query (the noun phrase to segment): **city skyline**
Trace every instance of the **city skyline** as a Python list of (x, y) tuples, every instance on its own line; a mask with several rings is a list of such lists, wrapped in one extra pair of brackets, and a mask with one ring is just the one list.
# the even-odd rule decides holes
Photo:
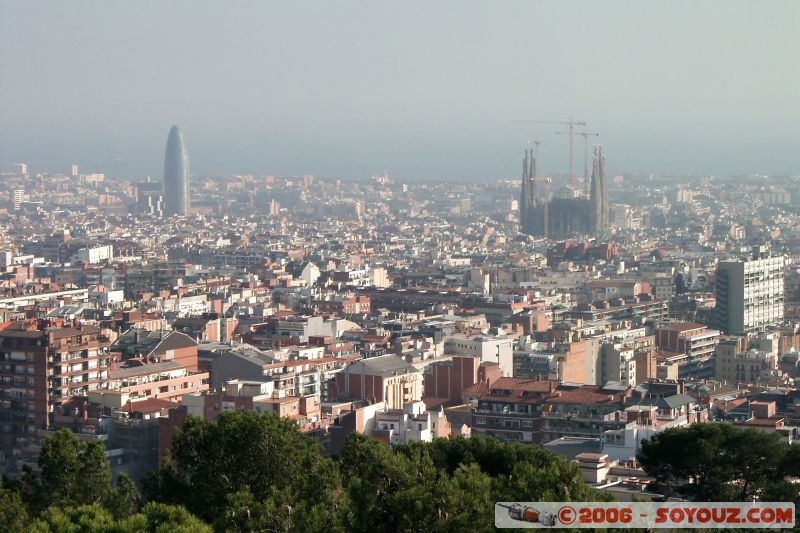
[(102, 1), (0, 0), (0, 468), (0, 531), (284, 531), (289, 532), (492, 531), (505, 526), (625, 528), (685, 527), (795, 528), (800, 504), (800, 162), (795, 144), (800, 137), (799, 2), (527, 0), (378, 3), (178, 0)]
[(610, 174), (625, 172), (791, 175), (799, 171), (792, 140), (800, 137), (799, 75), (788, 60), (800, 50), (792, 29), (800, 19), (800, 7), (788, 1), (759, 6), (741, 2), (708, 3), (690, 10), (620, 1), (605, 4), (513, 3), (491, 10), (473, 3), (425, 5), (425, 18), (408, 11), (356, 3), (344, 10), (321, 4), (314, 10), (276, 4), (248, 4), (246, 12), (204, 3), (166, 5), (156, 19), (147, 8), (79, 3), (62, 8), (36, 3), (0, 3), (2, 19), (16, 22), (5, 26), (0, 54), (6, 74), (0, 82), (0, 168), (25, 160), (34, 168), (54, 170), (75, 161), (84, 168), (135, 178), (160, 176), (161, 132), (175, 122), (191, 133), (197, 175), (264, 173), (362, 179), (386, 170), (400, 179), (488, 179), (516, 177), (516, 154), (532, 137), (542, 139), (540, 168), (544, 174), (567, 173), (567, 138), (553, 134), (557, 128), (514, 122), (522, 120), (566, 120), (568, 116), (587, 122), (614, 156)]

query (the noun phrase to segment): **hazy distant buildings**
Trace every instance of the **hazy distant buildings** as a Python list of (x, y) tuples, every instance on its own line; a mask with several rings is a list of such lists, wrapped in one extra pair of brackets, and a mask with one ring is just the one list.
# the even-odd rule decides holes
[(12, 201), (14, 209), (16, 210), (20, 209), (21, 205), (25, 200), (25, 193), (24, 189), (14, 189), (12, 192)]
[(751, 260), (720, 261), (716, 273), (716, 301), (715, 316), (716, 326), (727, 334), (741, 335), (749, 332), (766, 330), (766, 327), (779, 325), (783, 322), (784, 310), (784, 257), (764, 257), (764, 250), (759, 248)]
[(163, 191), (163, 183), (147, 181), (146, 182), (137, 183), (136, 202), (134, 209), (137, 214), (151, 215), (159, 217), (163, 215), (164, 208)]
[(539, 188), (539, 179), (536, 168), (536, 160), (532, 150), (527, 151), (523, 163), (523, 172), (520, 208), (521, 232), (534, 236), (557, 239), (565, 238), (574, 234), (594, 234), (603, 232), (608, 226), (608, 205), (604, 155), (601, 146), (596, 146), (594, 153), (590, 194), (590, 198), (543, 198)]
[(165, 155), (164, 178), (164, 198), (165, 202), (164, 211), (166, 215), (183, 215), (188, 213), (190, 208), (190, 196), (188, 155), (182, 135), (177, 125), (173, 125), (169, 133)]

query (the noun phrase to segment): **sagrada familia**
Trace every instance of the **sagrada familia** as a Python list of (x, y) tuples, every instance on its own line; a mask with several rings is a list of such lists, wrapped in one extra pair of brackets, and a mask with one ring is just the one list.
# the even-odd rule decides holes
[(532, 236), (556, 239), (561, 239), (576, 235), (595, 235), (603, 232), (608, 226), (608, 204), (605, 163), (602, 147), (598, 145), (594, 149), (589, 198), (548, 198), (540, 188), (540, 178), (537, 173), (537, 164), (533, 149), (527, 150), (524, 155), (520, 207), (521, 231)]

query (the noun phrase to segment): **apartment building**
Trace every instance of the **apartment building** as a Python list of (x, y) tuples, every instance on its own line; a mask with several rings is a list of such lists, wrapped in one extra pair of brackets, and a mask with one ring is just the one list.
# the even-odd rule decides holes
[(209, 374), (205, 372), (191, 372), (186, 365), (176, 361), (166, 361), (154, 363), (145, 363), (138, 361), (128, 361), (123, 366), (109, 370), (107, 388), (111, 391), (118, 391), (132, 400), (147, 398), (154, 398), (178, 402), (183, 395), (208, 390), (209, 386)]
[(557, 380), (533, 380), (521, 378), (508, 378), (504, 377), (496, 380), (487, 391), (479, 396), (476, 407), (472, 409), (472, 431), (474, 435), (490, 436), (500, 440), (527, 443), (541, 443), (541, 420), (539, 410), (543, 401), (555, 392), (559, 385)]
[(495, 363), (481, 362), (480, 356), (475, 355), (471, 356), (454, 356), (450, 359), (445, 361), (437, 361), (425, 367), (424, 372), (424, 396), (432, 398), (442, 398), (454, 401), (460, 401), (466, 388), (477, 383), (482, 379), (487, 380), (489, 385), (500, 377), (499, 366)]
[(721, 350), (717, 352), (716, 371), (715, 379), (735, 384), (749, 384), (768, 383), (774, 378), (778, 368), (778, 354), (753, 349), (748, 351), (733, 352), (729, 350)]
[(457, 334), (444, 339), (444, 353), (449, 355), (470, 356), (478, 356), (482, 362), (493, 362), (499, 365), (502, 375), (506, 377), (513, 377), (513, 348), (515, 340), (512, 336), (500, 336), (482, 335), (472, 336)]
[(784, 256), (766, 257), (764, 250), (755, 250), (753, 258), (748, 260), (720, 261), (716, 273), (716, 304), (714, 316), (716, 326), (727, 334), (740, 335), (756, 331), (763, 331), (772, 326), (779, 326), (783, 323), (784, 309), (784, 273), (785, 260)]
[(666, 397), (637, 399), (635, 403), (624, 408), (624, 410), (615, 412), (611, 416), (615, 422), (620, 421), (624, 422), (624, 426), (617, 429), (609, 429), (604, 431), (601, 438), (602, 452), (608, 455), (611, 460), (626, 461), (635, 460), (641, 449), (642, 442), (667, 429), (683, 427), (696, 423), (707, 422), (709, 412), (704, 408), (699, 408), (697, 399), (685, 394), (675, 394)]
[(544, 400), (541, 406), (541, 442), (545, 443), (563, 437), (600, 438), (605, 430), (618, 428), (622, 426), (621, 422), (610, 415), (623, 408), (626, 399), (631, 393), (631, 388), (606, 389), (602, 387), (587, 385), (580, 386), (568, 384), (561, 384), (556, 392)]
[(701, 324), (689, 322), (661, 324), (653, 329), (657, 348), (661, 351), (661, 366), (673, 366), (678, 367), (673, 369), (664, 369), (658, 377), (675, 377), (679, 379), (710, 379), (714, 377), (714, 353), (720, 338), (720, 332)]
[(85, 325), (64, 327), (60, 324), (30, 321), (7, 324), (0, 332), (0, 462), (11, 460), (13, 454), (38, 441), (38, 431), (49, 428), (52, 422), (52, 415), (65, 399), (77, 396), (86, 396), (88, 392), (103, 387), (108, 378), (109, 358), (108, 347), (110, 343), (97, 327)]
[(387, 409), (399, 409), (408, 403), (421, 400), (423, 385), (423, 377), (419, 370), (396, 355), (388, 354), (358, 361), (346, 367), (335, 375), (335, 382), (329, 385), (330, 394), (332, 398), (359, 400), (366, 400), (372, 403), (383, 402)]
[(427, 411), (424, 402), (412, 402), (407, 404), (401, 409), (394, 409), (378, 412), (376, 416), (375, 429), (372, 433), (372, 437), (393, 445), (399, 445), (412, 442), (429, 442), (433, 439), (446, 437), (450, 435), (450, 424), (442, 411)]

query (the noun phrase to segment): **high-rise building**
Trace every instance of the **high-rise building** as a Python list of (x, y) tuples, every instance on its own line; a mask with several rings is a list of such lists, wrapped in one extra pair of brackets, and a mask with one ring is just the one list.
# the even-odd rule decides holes
[(12, 200), (14, 209), (20, 209), (21, 205), (25, 200), (26, 195), (24, 189), (14, 189), (12, 192)]
[(566, 238), (575, 234), (594, 234), (603, 232), (608, 226), (608, 209), (607, 188), (605, 172), (605, 160), (601, 146), (596, 146), (594, 153), (590, 193), (590, 198), (574, 197), (574, 190), (572, 197), (549, 199), (539, 192), (539, 179), (536, 169), (536, 159), (533, 151), (527, 151), (523, 163), (522, 186), (520, 200), (520, 209), (521, 231), (532, 236), (551, 238)]
[(13, 169), (15, 173), (15, 174), (22, 175), (27, 175), (28, 171), (27, 164), (23, 163), (20, 162), (13, 165)]
[(174, 125), (169, 132), (165, 154), (164, 177), (164, 190), (165, 214), (170, 215), (178, 214), (183, 215), (188, 213), (190, 209), (190, 192), (188, 155), (182, 134), (178, 126)]
[(716, 299), (715, 318), (716, 326), (726, 334), (741, 335), (756, 331), (763, 331), (772, 326), (782, 325), (784, 313), (784, 257), (767, 257), (763, 248), (757, 248), (752, 259), (744, 260), (720, 261), (716, 273)]
[(86, 396), (88, 392), (103, 387), (108, 377), (109, 356), (108, 351), (109, 341), (101, 335), (101, 330), (93, 326), (62, 327), (32, 322), (17, 322), (0, 331), (0, 464), (13, 462), (13, 455), (20, 452), (27, 446), (38, 442), (41, 430), (51, 429), (57, 409), (67, 399), (74, 396)]

